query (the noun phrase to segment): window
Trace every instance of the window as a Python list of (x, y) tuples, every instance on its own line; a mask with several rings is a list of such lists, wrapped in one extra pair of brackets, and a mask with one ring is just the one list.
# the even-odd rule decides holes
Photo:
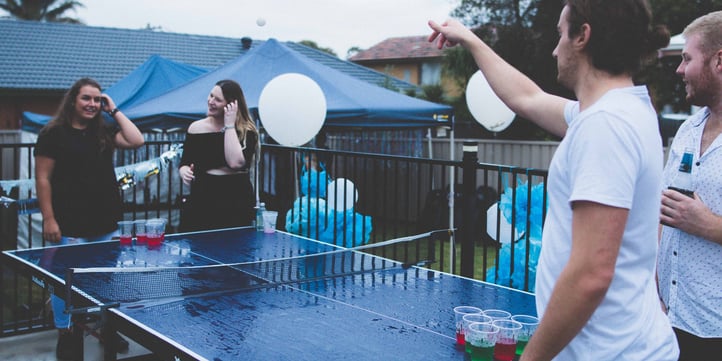
[(435, 62), (437, 63), (421, 63), (421, 74), (420, 85), (436, 85), (440, 84), (441, 80), (441, 63)]

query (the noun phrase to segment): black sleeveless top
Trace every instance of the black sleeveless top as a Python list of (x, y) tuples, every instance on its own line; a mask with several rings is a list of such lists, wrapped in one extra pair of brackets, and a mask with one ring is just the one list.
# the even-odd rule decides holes
[[(210, 133), (186, 133), (186, 134), (180, 166), (193, 164), (195, 173), (204, 173), (208, 170), (228, 166), (225, 158), (224, 143), (225, 132), (214, 132)], [(241, 170), (248, 170), (252, 164), (253, 158), (257, 144), (257, 134), (254, 132), (247, 132), (245, 139), (245, 147), (243, 151), (244, 158), (246, 162)]]

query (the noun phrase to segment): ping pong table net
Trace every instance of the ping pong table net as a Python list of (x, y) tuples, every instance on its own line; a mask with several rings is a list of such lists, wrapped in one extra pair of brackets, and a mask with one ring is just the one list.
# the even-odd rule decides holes
[[(210, 295), (273, 287), (293, 286), (303, 288), (318, 287), (323, 283), (342, 278), (362, 282), (378, 274), (391, 275), (405, 272), (419, 262), (403, 263), (361, 251), (393, 244), (412, 242), (424, 242), (431, 234), (423, 234), (352, 248), (310, 253), (305, 250), (286, 249), (281, 257), (270, 259), (259, 259), (248, 262), (226, 263), (212, 263), (207, 258), (194, 256), (193, 252), (185, 253), (185, 260), (173, 262), (171, 266), (137, 267), (124, 267), (123, 263), (115, 267), (77, 268), (69, 269), (66, 278), (66, 288), (75, 287), (77, 291), (103, 304), (144, 304), (149, 302)], [(172, 252), (183, 259), (185, 251)], [(66, 299), (71, 297), (68, 291)]]

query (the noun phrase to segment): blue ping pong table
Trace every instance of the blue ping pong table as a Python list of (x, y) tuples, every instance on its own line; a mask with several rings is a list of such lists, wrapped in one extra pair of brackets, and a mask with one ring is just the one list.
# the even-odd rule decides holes
[[(387, 259), (355, 251), (335, 251), (338, 247), (283, 232), (267, 234), (248, 227), (222, 230), (168, 235), (161, 251), (122, 248), (117, 241), (109, 241), (3, 252), (3, 262), (59, 295), (70, 294), (73, 309), (102, 310), (103, 332), (120, 332), (154, 353), (154, 360), (465, 360), (464, 350), (456, 347), (453, 306), (471, 305), (486, 309), (503, 309), (515, 314), (536, 314), (532, 294), (415, 266), (408, 267)], [(211, 268), (178, 268), (174, 271), (82, 274), (74, 274), (71, 290), (65, 291), (66, 269), (96, 267), (200, 266), (219, 264), (237, 264)], [(113, 346), (106, 346), (105, 358), (116, 359)]]

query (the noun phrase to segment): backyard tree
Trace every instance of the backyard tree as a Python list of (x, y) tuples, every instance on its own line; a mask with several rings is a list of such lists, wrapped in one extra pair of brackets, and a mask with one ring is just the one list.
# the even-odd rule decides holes
[[(564, 2), (557, 0), (462, 0), (457, 8), (453, 10), (451, 15), (470, 27), (502, 57), (533, 80), (541, 87), (550, 93), (570, 97), (574, 95), (559, 85), (556, 79), (556, 62), (551, 55), (558, 39), (556, 25)], [(639, 83), (647, 84), (660, 112), (664, 105), (670, 105), (673, 111), (687, 111), (689, 107), (685, 100), (684, 86), (675, 71), (680, 59), (674, 56), (651, 60), (634, 79)], [(666, 25), (672, 35), (681, 33), (686, 25), (694, 19), (709, 12), (722, 9), (722, 0), (650, 0), (655, 24)], [(462, 48), (451, 48), (446, 51), (444, 63), (444, 74), (453, 78), (461, 88), (465, 89), (467, 81), (477, 69), (472, 57)], [(517, 118), (509, 128), (492, 136), (505, 139), (554, 139), (550, 135), (526, 120)], [(454, 105), (457, 124), (473, 123), (462, 94), (458, 99), (448, 99)], [(487, 137), (492, 135), (482, 129), (482, 135)], [(478, 129), (482, 128), (473, 124)]]
[[(457, 8), (452, 11), (451, 15), (473, 29), (476, 34), (493, 48), (503, 58), (518, 69), (532, 78), (544, 89), (552, 93), (568, 95), (566, 91), (556, 84), (556, 65), (551, 53), (556, 43), (557, 36), (556, 31), (557, 19), (562, 7), (561, 1), (555, 0), (524, 1), (520, 0), (462, 0)], [(448, 100), (455, 107), (456, 121), (463, 128), (464, 123), (483, 137), (492, 137), (510, 139), (551, 139), (551, 136), (527, 120), (518, 117), (507, 129), (495, 135), (474, 124), (468, 125), (474, 122), (466, 107), (465, 94), (461, 94), (458, 98)], [(461, 89), (465, 89), (469, 78), (478, 69), (469, 53), (460, 47), (447, 49), (443, 67), (444, 74), (454, 80)]]
[(65, 0), (61, 1), (55, 0), (2, 0), (0, 3), (0, 9), (6, 10), (10, 17), (22, 20), (44, 21), (51, 22), (74, 23), (79, 24), (83, 22), (75, 17), (66, 16), (69, 11), (74, 11), (79, 7), (84, 7), (84, 5), (78, 1), (73, 1)]

